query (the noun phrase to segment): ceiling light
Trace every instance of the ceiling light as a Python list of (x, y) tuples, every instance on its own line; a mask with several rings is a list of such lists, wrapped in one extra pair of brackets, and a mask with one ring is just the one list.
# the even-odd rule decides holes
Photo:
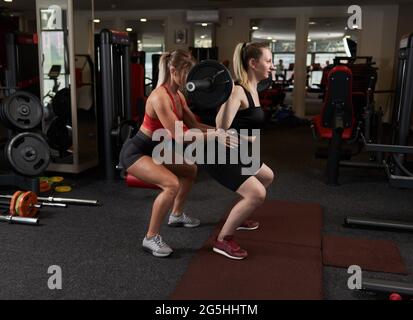
[(132, 32), (133, 30), (133, 29), (129, 27), (127, 28), (126, 29), (127, 32)]
[(272, 41), (274, 44), (277, 40), (276, 39), (272, 39)]
[(256, 26), (254, 26), (253, 25), (252, 30), (258, 30), (260, 28)]
[(142, 18), (141, 17), (140, 22), (147, 22), (147, 19), (146, 18)]
[(6, 2), (12, 2), (14, 0), (3, 0)]
[(311, 38), (308, 38), (307, 41), (310, 42), (312, 41)]
[(315, 25), (317, 23), (313, 21), (310, 21), (309, 24), (311, 25)]
[(100, 23), (100, 19), (93, 19), (93, 22), (96, 23)]
[(206, 35), (201, 35), (200, 37), (201, 39), (205, 39), (206, 37)]
[(208, 26), (208, 23), (203, 23), (200, 25), (204, 27)]
[(272, 37), (267, 37), (267, 40), (272, 40)]

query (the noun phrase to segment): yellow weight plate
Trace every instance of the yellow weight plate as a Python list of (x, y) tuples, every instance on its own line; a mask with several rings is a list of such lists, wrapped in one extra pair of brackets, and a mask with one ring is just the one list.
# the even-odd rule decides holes
[(57, 186), (56, 188), (55, 186), (55, 191), (58, 192), (62, 193), (67, 192), (69, 192), (73, 189), (69, 186)]

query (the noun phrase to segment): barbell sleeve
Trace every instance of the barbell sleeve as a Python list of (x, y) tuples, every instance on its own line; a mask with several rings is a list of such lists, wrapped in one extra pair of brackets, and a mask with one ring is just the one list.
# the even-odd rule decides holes
[(44, 202), (40, 203), (42, 206), (47, 207), (52, 207), (67, 208), (67, 204), (63, 203), (59, 203), (47, 202)]
[(45, 201), (53, 203), (73, 204), (84, 205), (91, 205), (98, 206), (100, 201), (96, 200), (78, 199), (64, 198), (44, 197), (38, 197), (38, 200)]
[(188, 92), (193, 92), (197, 90), (205, 90), (210, 89), (213, 84), (213, 81), (209, 79), (203, 79), (201, 80), (194, 80), (190, 81), (186, 84), (186, 88)]
[(7, 222), (11, 224), (18, 224), (35, 225), (39, 225), (39, 221), (40, 222), (38, 218), (29, 218), (19, 217), (8, 215), (9, 216), (0, 215), (0, 221), (5, 222)]

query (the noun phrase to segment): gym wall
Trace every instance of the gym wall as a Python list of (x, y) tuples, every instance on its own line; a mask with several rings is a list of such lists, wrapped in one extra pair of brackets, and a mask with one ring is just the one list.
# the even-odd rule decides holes
[[(405, 5), (400, 9), (401, 15), (401, 21), (399, 21), (399, 5), (382, 5), (380, 6), (362, 6), (363, 12), (363, 27), (359, 34), (358, 49), (358, 55), (366, 55), (373, 56), (379, 69), (377, 90), (385, 90), (392, 87), (395, 58), (397, 54), (397, 43), (400, 36), (398, 32), (398, 24), (400, 30), (409, 28), (410, 14), (403, 13)], [(219, 61), (228, 59), (231, 63), (234, 46), (239, 42), (249, 41), (250, 33), (250, 20), (262, 18), (292, 18), (344, 17), (348, 17), (347, 6), (335, 6), (331, 7), (304, 7), (220, 9), (220, 22), (216, 29), (216, 44), (219, 48)], [(122, 30), (126, 27), (124, 21), (143, 17), (165, 21), (165, 37), (167, 51), (179, 48), (186, 48), (193, 44), (193, 35), (191, 24), (186, 22), (186, 10), (144, 10), (142, 11), (96, 11), (95, 16), (101, 19), (114, 21), (113, 28)], [(187, 29), (187, 43), (180, 45), (175, 44), (174, 38), (176, 29)], [(391, 95), (383, 94), (377, 97), (377, 105), (382, 106), (385, 112), (391, 108)], [(80, 27), (86, 23), (80, 21), (82, 15), (78, 14), (75, 25)], [(78, 37), (87, 36), (82, 32), (75, 32)]]

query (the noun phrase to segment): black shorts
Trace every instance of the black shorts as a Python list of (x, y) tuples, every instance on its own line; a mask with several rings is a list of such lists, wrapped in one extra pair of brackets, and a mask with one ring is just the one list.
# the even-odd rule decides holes
[(143, 156), (152, 156), (153, 150), (159, 142), (157, 141), (152, 141), (151, 137), (148, 136), (139, 130), (138, 133), (133, 137), (125, 142), (121, 150), (119, 158), (119, 164), (126, 170), (131, 166), (138, 160)]
[[(250, 164), (244, 164), (238, 157), (238, 163), (234, 164), (230, 164), (230, 149), (226, 147), (226, 159), (225, 163), (221, 164), (218, 163), (218, 159), (216, 156), (214, 164), (208, 164), (206, 160), (202, 166), (209, 174), (215, 180), (225, 187), (233, 191), (237, 191), (242, 184), (248, 179), (252, 176), (255, 176), (261, 167), (262, 167), (263, 163), (260, 158), (259, 163), (258, 170), (253, 171)], [(218, 142), (215, 142), (215, 146), (217, 149)], [(248, 149), (249, 154), (251, 154), (251, 148)], [(247, 173), (242, 171), (250, 171)], [(205, 155), (207, 152), (205, 149)], [(249, 170), (242, 170), (247, 169)]]

